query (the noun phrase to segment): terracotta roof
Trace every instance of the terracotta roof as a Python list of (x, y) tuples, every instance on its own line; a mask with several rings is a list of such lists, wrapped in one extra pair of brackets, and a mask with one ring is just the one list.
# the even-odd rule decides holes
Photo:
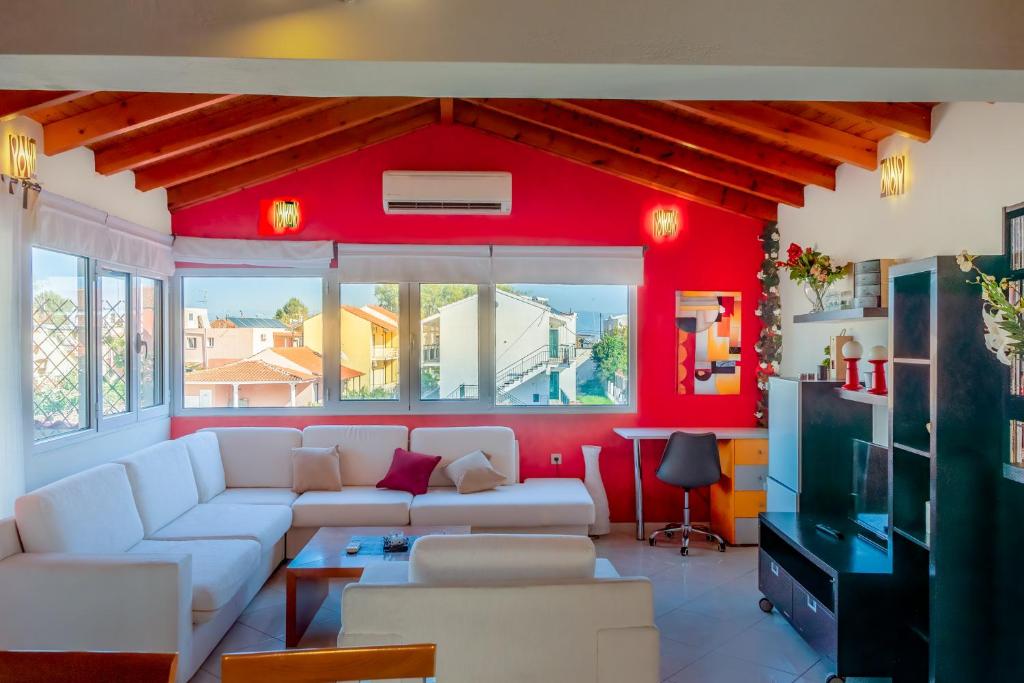
[(340, 373), (341, 378), (343, 381), (354, 378), (359, 377), (364, 375), (365, 373), (361, 372), (345, 366), (341, 366)]
[(300, 346), (295, 347), (275, 347), (268, 349), (261, 353), (271, 352), (305, 369), (311, 373), (318, 375), (322, 374), (322, 369), (323, 363), (321, 354), (308, 347)]
[(380, 307), (365, 306), (361, 308), (349, 305), (343, 305), (341, 308), (349, 313), (390, 331), (394, 332), (398, 332), (397, 317), (394, 313), (381, 308), (380, 311), (386, 311), (387, 315), (385, 315), (375, 309)]
[(280, 383), (305, 382), (315, 380), (317, 375), (283, 368), (260, 360), (246, 359), (218, 367), (185, 373), (185, 383)]

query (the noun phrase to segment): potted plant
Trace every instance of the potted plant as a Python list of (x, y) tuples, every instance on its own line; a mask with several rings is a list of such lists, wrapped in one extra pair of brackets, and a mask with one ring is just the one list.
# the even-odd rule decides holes
[(962, 272), (969, 273), (973, 271), (977, 273), (975, 279), (967, 282), (980, 285), (981, 289), (983, 322), (985, 326), (984, 342), (1000, 362), (1009, 366), (1013, 357), (1024, 353), (1024, 301), (1018, 288), (1006, 278), (999, 279), (981, 270), (975, 262), (976, 256), (963, 250), (956, 258)]
[(787, 261), (777, 261), (778, 268), (788, 270), (790, 280), (803, 284), (804, 292), (812, 306), (812, 312), (820, 312), (824, 310), (824, 298), (830, 287), (844, 276), (847, 265), (839, 266), (835, 265), (829, 256), (824, 254), (813, 247), (804, 247), (792, 242), (787, 251)]

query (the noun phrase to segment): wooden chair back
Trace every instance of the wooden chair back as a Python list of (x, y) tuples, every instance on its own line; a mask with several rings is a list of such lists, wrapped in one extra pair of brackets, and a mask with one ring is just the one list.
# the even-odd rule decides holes
[(79, 651), (0, 651), (0, 681), (16, 681), (20, 683), (52, 683), (56, 681), (67, 681), (77, 683), (174, 683), (177, 672), (177, 655), (173, 653), (97, 652)]
[(436, 645), (431, 644), (329, 649), (313, 649), (252, 653), (226, 654), (222, 656), (221, 683), (320, 683), (338, 681), (383, 680), (407, 678), (426, 678), (434, 676)]

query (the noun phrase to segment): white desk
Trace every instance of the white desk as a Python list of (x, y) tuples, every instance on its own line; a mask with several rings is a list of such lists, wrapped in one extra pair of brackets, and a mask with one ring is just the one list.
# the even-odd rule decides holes
[(682, 427), (678, 428), (662, 428), (621, 427), (613, 429), (614, 433), (633, 442), (633, 453), (636, 519), (636, 540), (644, 540), (643, 494), (641, 449), (640, 445), (642, 440), (667, 440), (673, 432), (678, 431), (697, 434), (714, 433), (718, 440), (751, 439), (767, 439), (768, 430), (763, 428)]

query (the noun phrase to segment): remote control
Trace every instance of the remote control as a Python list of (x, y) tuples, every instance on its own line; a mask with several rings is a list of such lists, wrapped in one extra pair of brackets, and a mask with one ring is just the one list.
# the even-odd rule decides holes
[(352, 542), (346, 546), (346, 554), (353, 555), (358, 553), (361, 547), (359, 542)]
[(843, 534), (837, 529), (829, 525), (822, 523), (818, 523), (820, 524), (816, 524), (816, 529), (821, 532), (834, 538), (839, 539), (843, 539)]

